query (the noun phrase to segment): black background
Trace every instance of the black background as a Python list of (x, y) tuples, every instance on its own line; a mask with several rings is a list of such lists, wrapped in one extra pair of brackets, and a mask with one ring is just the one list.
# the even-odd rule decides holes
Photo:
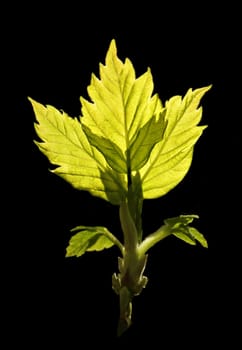
[[(238, 23), (235, 8), (227, 8), (191, 7), (183, 5), (157, 6), (147, 3), (143, 9), (141, 4), (131, 12), (124, 5), (113, 3), (111, 9), (109, 5), (71, 6), (46, 7), (42, 5), (19, 10), (19, 15), (13, 18), (10, 10), (6, 14), (9, 20), (4, 28), (7, 58), (4, 70), (7, 76), (5, 88), (10, 98), (7, 118), (11, 125), (11, 145), (9, 171), (10, 187), (9, 214), (7, 234), (10, 254), (6, 257), (11, 298), (8, 324), (16, 340), (35, 349), (37, 344), (56, 346), (67, 344), (69, 349), (82, 347), (83, 343), (122, 346), (130, 344), (158, 344), (160, 348), (169, 349), (185, 346), (209, 345), (232, 340), (229, 329), (236, 333), (233, 322), (238, 306), (235, 301), (236, 283), (234, 278), (238, 257), (235, 252), (240, 232), (232, 229), (237, 217), (233, 208), (238, 188), (235, 150), (240, 148), (239, 129), (240, 110), (235, 87), (239, 79)], [(98, 253), (88, 253), (80, 258), (65, 258), (65, 251), (70, 235), (70, 229), (77, 225), (103, 225), (121, 237), (117, 208), (100, 199), (74, 189), (66, 182), (48, 171), (49, 163), (32, 142), (36, 137), (33, 125), (35, 117), (27, 96), (64, 110), (73, 117), (80, 114), (79, 96), (87, 97), (86, 89), (92, 72), (98, 75), (98, 63), (103, 63), (110, 41), (115, 38), (120, 59), (130, 58), (139, 77), (150, 66), (154, 81), (154, 88), (163, 102), (176, 94), (184, 95), (189, 87), (197, 88), (213, 84), (212, 89), (202, 98), (203, 112), (202, 124), (209, 125), (195, 147), (193, 162), (188, 174), (181, 183), (164, 197), (144, 202), (143, 217), (144, 233), (148, 234), (160, 226), (165, 218), (188, 213), (198, 214), (201, 218), (193, 223), (208, 239), (209, 249), (190, 246), (172, 237), (163, 241), (150, 251), (146, 274), (150, 278), (147, 287), (133, 302), (133, 325), (121, 339), (115, 339), (118, 316), (118, 299), (111, 289), (111, 276), (117, 269), (118, 249), (114, 248)]]

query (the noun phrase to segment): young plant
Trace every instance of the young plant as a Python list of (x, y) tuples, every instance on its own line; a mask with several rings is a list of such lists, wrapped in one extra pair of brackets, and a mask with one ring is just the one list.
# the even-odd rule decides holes
[(119, 207), (119, 214), (123, 237), (123, 243), (105, 227), (78, 226), (72, 229), (73, 235), (67, 248), (66, 257), (80, 257), (87, 251), (99, 251), (116, 245), (120, 250), (120, 257), (118, 257), (118, 272), (112, 275), (112, 288), (119, 295), (120, 305), (120, 316), (118, 326), (118, 335), (120, 335), (131, 325), (132, 303), (133, 297), (139, 295), (148, 282), (144, 275), (149, 249), (166, 237), (172, 235), (194, 246), (198, 241), (203, 247), (207, 247), (207, 241), (199, 231), (190, 225), (198, 215), (183, 215), (167, 219), (159, 229), (143, 238), (141, 217), (143, 200), (163, 196), (176, 186), (184, 177), (188, 171), (192, 161), (194, 146), (207, 126), (198, 126), (202, 115), (202, 109), (199, 105), (201, 99), (211, 86), (188, 90), (184, 97), (174, 96), (163, 105), (157, 94), (152, 95), (153, 89), (153, 82), (150, 68), (137, 79), (131, 62), (128, 58), (123, 62), (118, 58), (115, 40), (112, 40), (106, 55), (105, 65), (100, 64), (100, 79), (93, 74), (87, 90), (91, 101), (81, 97), (81, 118), (73, 118), (49, 105), (45, 106), (29, 98), (36, 117), (35, 130), (42, 142), (35, 142), (38, 147), (48, 158), (51, 163), (58, 166), (52, 171), (80, 190), (85, 190)]

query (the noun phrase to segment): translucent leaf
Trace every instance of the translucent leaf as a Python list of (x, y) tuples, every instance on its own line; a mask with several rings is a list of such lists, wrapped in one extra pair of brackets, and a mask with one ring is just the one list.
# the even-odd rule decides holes
[(36, 142), (37, 146), (48, 158), (51, 163), (58, 166), (52, 171), (63, 178), (76, 188), (80, 190), (88, 190), (92, 195), (98, 196), (115, 204), (119, 204), (126, 195), (126, 185), (124, 176), (113, 171), (108, 165), (102, 154), (95, 148), (91, 146), (83, 130), (79, 120), (71, 118), (65, 113), (59, 111), (51, 106), (44, 106), (30, 98), (36, 117), (37, 123), (35, 123), (35, 129), (42, 142)]
[(165, 114), (165, 110), (163, 110), (158, 119), (154, 116), (140, 129), (131, 142), (130, 148), (131, 170), (138, 170), (145, 165), (155, 144), (161, 140), (163, 136), (165, 130), (166, 124), (164, 118)]
[(104, 156), (107, 162), (112, 168), (113, 169), (119, 173), (125, 173), (126, 175), (127, 169), (127, 163), (123, 153), (121, 149), (114, 143), (110, 140), (100, 136), (93, 134), (93, 133), (89, 128), (84, 125), (83, 124), (83, 129), (85, 132), (91, 145), (97, 148)]
[(189, 214), (191, 215), (181, 215), (177, 217), (169, 218), (164, 220), (164, 223), (172, 227), (173, 229), (177, 227), (180, 227), (181, 225), (186, 226), (192, 222), (193, 222), (194, 219), (198, 219), (199, 217), (200, 216), (193, 214)]
[(109, 163), (116, 171), (127, 174), (129, 170), (138, 170), (146, 162), (151, 150), (156, 142), (162, 139), (164, 122), (160, 114), (163, 110), (162, 104), (157, 95), (152, 96), (153, 86), (153, 81), (150, 69), (136, 80), (134, 67), (128, 58), (124, 63), (117, 57), (116, 41), (112, 40), (106, 56), (105, 65), (100, 64), (100, 80), (93, 73), (88, 92), (91, 102), (81, 97), (82, 111), (82, 123), (87, 129), (90, 143), (96, 147), (101, 151)]
[(69, 244), (67, 248), (66, 257), (72, 257), (74, 256), (79, 257), (87, 251), (100, 251), (106, 248), (109, 248), (116, 244), (116, 240), (114, 236), (104, 227), (100, 227), (78, 226), (71, 231), (79, 231), (75, 235), (71, 237)]
[(197, 240), (203, 247), (207, 248), (208, 246), (207, 242), (203, 235), (195, 228), (188, 225), (193, 221), (194, 218), (198, 218), (198, 216), (196, 215), (180, 215), (182, 216), (167, 219), (164, 221), (167, 228), (168, 226), (170, 233), (174, 235), (178, 238), (190, 244), (195, 245)]
[(37, 119), (36, 130), (38, 135), (43, 142), (37, 142), (39, 148), (57, 168), (53, 171), (62, 177), (78, 189), (88, 191), (92, 194), (119, 205), (127, 196), (130, 179), (134, 178), (138, 170), (143, 198), (154, 198), (164, 195), (181, 181), (187, 172), (191, 164), (194, 146), (206, 126), (197, 126), (201, 119), (202, 109), (198, 106), (202, 97), (211, 86), (194, 90), (190, 89), (182, 100), (181, 96), (174, 96), (163, 106), (157, 94), (152, 96), (153, 88), (153, 81), (150, 69), (140, 77), (136, 78), (133, 66), (128, 58), (123, 62), (118, 58), (115, 40), (112, 40), (108, 49), (104, 65), (100, 64), (100, 80), (93, 73), (88, 91), (90, 101), (81, 97), (82, 111), (83, 116), (79, 119), (73, 119), (51, 106), (44, 106), (31, 99)]
[(201, 98), (212, 86), (201, 88), (195, 90), (189, 89), (183, 100), (180, 95), (172, 97), (165, 105), (166, 110), (165, 119), (167, 123), (165, 131), (162, 140), (155, 145), (147, 162), (140, 171), (144, 198), (154, 198), (162, 196), (177, 185), (184, 177), (188, 171), (191, 164), (194, 146), (201, 135), (206, 126), (196, 126), (200, 121), (202, 114), (202, 108), (198, 106)]
[(198, 241), (203, 247), (207, 248), (208, 246), (208, 244), (205, 238), (204, 237), (196, 228), (192, 227), (188, 227), (189, 231), (189, 233), (193, 238), (194, 239)]
[(189, 244), (193, 245), (197, 245), (196, 244), (195, 238), (194, 240), (193, 237), (188, 234), (188, 230), (184, 231), (184, 233), (181, 229), (180, 231), (173, 231), (172, 234), (178, 238)]

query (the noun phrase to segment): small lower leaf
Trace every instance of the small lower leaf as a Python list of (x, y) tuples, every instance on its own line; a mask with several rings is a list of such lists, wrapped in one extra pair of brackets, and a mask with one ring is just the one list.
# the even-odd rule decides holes
[(196, 243), (195, 239), (186, 233), (188, 232), (175, 231), (171, 233), (173, 234), (173, 235), (187, 243), (192, 245), (196, 245)]
[(194, 218), (198, 218), (198, 216), (196, 215), (180, 215), (180, 216), (172, 218), (167, 219), (164, 221), (166, 225), (170, 231), (173, 235), (189, 244), (193, 245), (197, 244), (196, 243), (197, 240), (203, 247), (207, 248), (208, 246), (207, 242), (203, 235), (195, 228), (188, 225), (193, 221)]
[(196, 228), (192, 227), (188, 227), (190, 235), (200, 243), (203, 247), (207, 248), (208, 246), (208, 244), (205, 238), (204, 237)]
[(177, 227), (181, 227), (181, 225), (186, 226), (190, 223), (196, 218), (197, 220), (199, 217), (200, 216), (193, 214), (189, 214), (191, 215), (181, 215), (177, 217), (175, 217), (169, 218), (164, 220), (164, 223), (172, 227), (173, 228)]
[(106, 248), (110, 248), (115, 244), (119, 246), (120, 242), (109, 232), (107, 228), (98, 226), (94, 227), (84, 226), (78, 226), (70, 231), (80, 231), (73, 236), (72, 236), (69, 242), (66, 253), (66, 257), (72, 257), (74, 256), (79, 257), (83, 255), (87, 251), (100, 251)]

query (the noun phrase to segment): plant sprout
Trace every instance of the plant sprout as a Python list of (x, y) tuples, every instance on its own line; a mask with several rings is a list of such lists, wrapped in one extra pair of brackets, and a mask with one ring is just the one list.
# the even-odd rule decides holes
[(35, 143), (52, 164), (57, 166), (52, 172), (60, 176), (78, 190), (85, 190), (119, 207), (119, 214), (123, 237), (122, 242), (104, 226), (78, 226), (72, 229), (73, 234), (66, 251), (66, 257), (79, 257), (88, 251), (99, 251), (116, 245), (120, 251), (118, 259), (118, 272), (112, 275), (112, 288), (119, 297), (120, 315), (116, 334), (121, 335), (131, 324), (133, 298), (141, 293), (148, 280), (144, 275), (149, 249), (166, 237), (172, 235), (192, 245), (198, 243), (207, 248), (207, 241), (199, 231), (190, 225), (198, 215), (182, 215), (164, 220), (163, 225), (154, 232), (149, 234), (144, 239), (142, 229), (142, 208), (143, 200), (157, 198), (163, 196), (180, 183), (190, 168), (195, 144), (206, 127), (198, 125), (202, 116), (202, 108), (199, 104), (201, 99), (211, 86), (188, 90), (184, 97), (174, 96), (163, 104), (157, 94), (153, 94), (153, 81), (150, 68), (137, 79), (131, 62), (127, 57), (123, 63), (117, 56), (116, 42), (113, 38), (107, 51), (105, 65), (100, 64), (100, 78), (92, 74), (90, 84), (87, 89), (90, 100), (81, 97), (81, 117), (73, 118), (49, 105), (44, 106), (30, 98), (36, 118), (35, 129), (41, 141)]

